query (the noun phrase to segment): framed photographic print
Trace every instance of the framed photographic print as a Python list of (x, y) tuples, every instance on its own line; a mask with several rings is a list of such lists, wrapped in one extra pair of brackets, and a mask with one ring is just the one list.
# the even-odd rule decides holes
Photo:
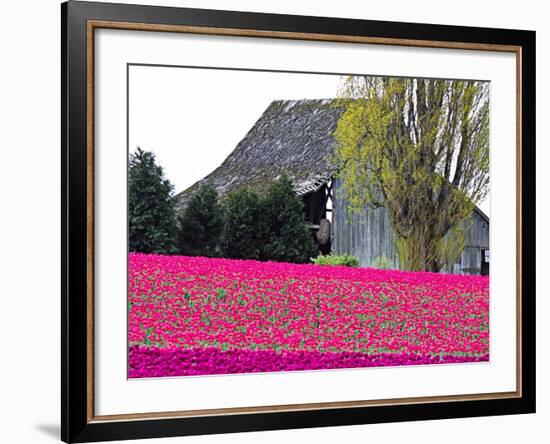
[(535, 32), (524, 31), (69, 1), (62, 6), (62, 440), (77, 442), (523, 413), (535, 412)]

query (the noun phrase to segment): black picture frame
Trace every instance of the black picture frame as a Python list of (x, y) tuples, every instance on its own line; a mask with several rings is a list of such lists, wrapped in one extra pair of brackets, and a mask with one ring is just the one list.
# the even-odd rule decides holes
[[(529, 31), (375, 21), (161, 7), (71, 1), (61, 4), (62, 157), (61, 161), (62, 219), (61, 329), (62, 333), (61, 416), (61, 439), (66, 442), (82, 442), (300, 428), (528, 413), (535, 412), (535, 69), (535, 32)], [(116, 420), (99, 420), (90, 415), (90, 393), (89, 376), (93, 369), (88, 358), (90, 337), (93, 333), (93, 315), (88, 302), (90, 270), (89, 232), (90, 204), (88, 176), (90, 165), (87, 149), (90, 142), (87, 80), (89, 75), (87, 40), (90, 20), (172, 26), (188, 26), (284, 33), (295, 33), (409, 41), (438, 42), (441, 47), (453, 47), (455, 42), (482, 45), (507, 45), (518, 47), (521, 60), (517, 70), (520, 77), (521, 133), (518, 148), (521, 181), (518, 196), (521, 210), (520, 255), (517, 267), (521, 270), (519, 320), (519, 356), (521, 393), (517, 396), (494, 399), (448, 400), (353, 407), (338, 407), (317, 409), (208, 415), (181, 417)]]

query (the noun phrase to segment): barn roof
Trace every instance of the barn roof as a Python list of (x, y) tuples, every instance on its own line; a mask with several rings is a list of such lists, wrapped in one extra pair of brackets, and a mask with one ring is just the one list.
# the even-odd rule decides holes
[(318, 100), (277, 100), (272, 102), (254, 125), (222, 164), (211, 173), (187, 189), (176, 196), (177, 207), (184, 208), (192, 193), (201, 186), (208, 183), (214, 187), (221, 196), (245, 186), (261, 192), (271, 183), (284, 173), (293, 181), (297, 194), (303, 195), (318, 189), (334, 174), (335, 170), (332, 160), (335, 142), (333, 135), (337, 123), (344, 110), (344, 106), (338, 106), (334, 98)]
[(476, 205), (474, 205), (474, 211), (479, 214), (482, 219), (487, 223), (491, 222), (490, 221), (489, 216), (488, 216)]

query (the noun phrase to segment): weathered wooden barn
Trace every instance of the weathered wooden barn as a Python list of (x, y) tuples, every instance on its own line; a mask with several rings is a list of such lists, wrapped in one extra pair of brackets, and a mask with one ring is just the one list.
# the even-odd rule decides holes
[[(333, 133), (344, 108), (336, 106), (331, 99), (319, 100), (279, 101), (272, 102), (251, 129), (219, 167), (189, 188), (176, 196), (176, 207), (184, 208), (193, 192), (206, 182), (215, 187), (221, 196), (245, 186), (261, 192), (284, 173), (292, 180), (297, 194), (303, 198), (306, 220), (316, 232), (323, 253), (350, 254), (358, 257), (362, 266), (371, 266), (382, 258), (394, 268), (400, 267), (388, 217), (384, 208), (374, 209), (367, 208), (360, 214), (350, 214), (346, 197), (341, 181), (335, 177), (336, 169), (333, 160), (335, 144)], [(489, 218), (476, 206), (466, 230), (466, 245), (458, 261), (447, 272), (467, 274), (488, 274), (489, 223)]]

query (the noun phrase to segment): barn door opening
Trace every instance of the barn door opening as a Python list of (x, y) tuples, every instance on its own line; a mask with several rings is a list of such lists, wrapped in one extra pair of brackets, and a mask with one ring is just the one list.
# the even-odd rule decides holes
[(332, 241), (332, 181), (329, 181), (320, 187), (317, 191), (309, 193), (303, 197), (305, 218), (311, 229), (314, 239), (318, 245), (319, 249), (322, 254), (330, 254)]

